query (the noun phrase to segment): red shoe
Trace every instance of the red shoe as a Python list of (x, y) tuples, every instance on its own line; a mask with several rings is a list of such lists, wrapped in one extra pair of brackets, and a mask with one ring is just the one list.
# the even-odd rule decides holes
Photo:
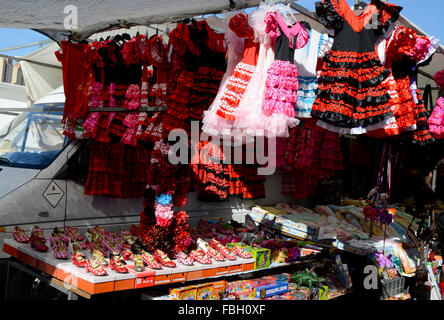
[(86, 264), (85, 256), (84, 255), (80, 246), (75, 243), (72, 243), (72, 250), (73, 252), (71, 258), (72, 263), (76, 266), (80, 268), (84, 268)]
[(30, 239), (29, 238), (25, 233), (25, 231), (21, 228), (19, 226), (15, 226), (13, 230), (12, 231), (12, 235), (15, 241), (19, 242), (20, 243), (28, 243)]
[(45, 236), (44, 238), (43, 232), (41, 228), (35, 225), (32, 229), (31, 233), (30, 240), (31, 247), (38, 251), (43, 252), (49, 251), (48, 250), (48, 248), (45, 243), (46, 241)]
[(122, 257), (117, 252), (113, 252), (111, 253), (110, 254), (110, 263), (111, 269), (118, 273), (128, 273), (128, 269), (125, 267), (125, 263)]
[(86, 261), (86, 263), (85, 268), (86, 272), (91, 272), (93, 275), (98, 276), (103, 276), (107, 275), (107, 274), (106, 270), (103, 269), (99, 261), (93, 257), (92, 257)]
[(206, 257), (206, 255), (204, 251), (200, 250), (192, 250), (189, 256), (194, 261), (196, 261), (202, 264), (210, 264), (212, 263), (210, 259)]
[(125, 248), (122, 252), (122, 256), (124, 260), (127, 260), (134, 261), (134, 255), (130, 250), (126, 249)]
[(161, 269), (161, 266), (155, 259), (152, 255), (145, 251), (143, 251), (139, 254), (141, 254), (143, 261), (147, 264), (149, 268), (154, 269)]
[(248, 252), (242, 248), (237, 246), (235, 246), (232, 252), (242, 258), (248, 259), (253, 257), (252, 256), (251, 253)]
[(223, 255), (223, 257), (229, 260), (236, 260), (236, 256), (230, 252), (230, 251), (227, 247), (222, 245), (218, 240), (214, 239), (212, 239), (209, 244), (210, 246), (221, 254)]
[(176, 264), (162, 251), (158, 249), (154, 252), (154, 257), (162, 266), (167, 267), (173, 268), (176, 267)]

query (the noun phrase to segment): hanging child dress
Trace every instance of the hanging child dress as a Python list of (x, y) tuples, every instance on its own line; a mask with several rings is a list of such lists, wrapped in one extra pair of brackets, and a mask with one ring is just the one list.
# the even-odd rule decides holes
[(265, 94), (265, 99), (263, 109), (266, 114), (279, 113), (292, 117), (296, 116), (295, 109), (297, 100), (298, 80), (297, 82), (298, 72), (297, 68), (294, 62), (294, 53), (295, 49), (303, 48), (307, 44), (309, 37), (308, 33), (301, 23), (297, 23), (289, 28), (278, 11), (271, 13), (267, 13), (266, 19), (267, 27), (266, 33), (271, 37), (276, 39), (275, 54), (275, 60), (267, 71), (267, 76)]
[[(316, 3), (316, 12), (322, 24), (335, 31), (335, 39), (332, 49), (324, 57), (325, 64), (320, 74), (316, 100), (313, 105), (311, 115), (318, 119), (317, 125), (339, 133), (361, 134), (368, 131), (382, 128), (386, 125), (395, 121), (390, 102), (391, 97), (384, 81), (390, 76), (390, 70), (383, 67), (375, 49), (375, 44), (377, 37), (385, 32), (392, 23), (396, 21), (402, 8), (396, 5), (384, 3), (379, 0), (372, 0), (363, 13), (357, 17), (349, 6), (346, 0), (324, 0)], [(379, 20), (377, 24), (370, 22), (376, 15)]]
[(298, 118), (310, 118), (312, 106), (316, 97), (316, 90), (318, 86), (318, 80), (316, 74), (316, 69), (318, 58), (323, 58), (325, 55), (331, 48), (333, 44), (333, 38), (329, 37), (328, 34), (322, 34), (312, 28), (309, 32), (309, 39), (307, 44), (305, 47), (295, 50), (294, 56), (295, 64), (299, 73), (297, 80), (299, 85), (297, 103), (295, 111)]
[(223, 95), (217, 108), (216, 114), (221, 117), (230, 120), (235, 120), (235, 109), (239, 106), (256, 66), (258, 55), (259, 46), (258, 43), (254, 42), (254, 31), (248, 23), (248, 16), (245, 14), (239, 14), (230, 19), (229, 27), (239, 36), (245, 39), (243, 57), (241, 61), (237, 64), (228, 81)]
[(216, 113), (222, 103), (221, 99), (224, 97), (231, 75), (236, 67), (243, 57), (245, 39), (237, 35), (234, 30), (231, 29), (230, 22), (231, 18), (234, 18), (233, 13), (228, 12), (223, 14), (221, 18), (223, 21), (222, 26), (225, 32), (225, 38), (227, 49), (227, 67), (224, 75), (222, 78), (218, 92), (215, 98), (208, 109), (204, 113), (202, 131), (211, 136), (231, 136), (234, 122), (231, 120), (221, 117)]
[(440, 97), (437, 101), (434, 109), (431, 115), (427, 121), (430, 129), (430, 131), (433, 135), (435, 139), (443, 139), (444, 137), (444, 98)]

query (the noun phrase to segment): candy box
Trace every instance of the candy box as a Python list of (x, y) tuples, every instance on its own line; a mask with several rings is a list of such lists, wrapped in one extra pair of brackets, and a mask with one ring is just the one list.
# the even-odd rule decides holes
[(213, 294), (213, 284), (211, 283), (203, 283), (205, 284), (196, 285), (196, 300), (209, 300), (210, 298)]
[(270, 266), (271, 262), (271, 250), (266, 248), (252, 247), (247, 245), (243, 245), (240, 243), (227, 243), (227, 248), (232, 248), (236, 246), (241, 247), (246, 251), (250, 253), (255, 260), (255, 269), (260, 269), (267, 268)]
[(170, 289), (170, 295), (175, 297), (180, 300), (196, 300), (197, 293), (197, 289), (196, 286), (186, 286), (188, 287), (183, 287)]

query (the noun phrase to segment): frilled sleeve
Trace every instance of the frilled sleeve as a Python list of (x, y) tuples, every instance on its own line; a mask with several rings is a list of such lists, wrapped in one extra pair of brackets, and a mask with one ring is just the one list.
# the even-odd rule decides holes
[(307, 44), (310, 37), (310, 36), (306, 29), (303, 25), (299, 23), (300, 30), (297, 36), (295, 49), (299, 49), (304, 47)]
[(266, 25), (266, 27), (265, 32), (272, 38), (276, 38), (280, 36), (280, 32), (278, 26), (278, 24), (275, 12), (268, 12), (265, 17), (264, 21)]
[(320, 58), (324, 57), (327, 52), (331, 50), (334, 40), (334, 39), (327, 34), (321, 34), (319, 46), (318, 51), (318, 57)]
[(316, 14), (318, 17), (318, 21), (322, 24), (328, 29), (333, 29), (335, 30), (344, 28), (343, 27), (344, 20), (334, 8), (330, 0), (324, 0), (315, 3)]
[(377, 28), (377, 33), (382, 34), (386, 33), (392, 24), (398, 20), (400, 13), (403, 8), (394, 4), (385, 3), (380, 0), (374, 0), (374, 4), (377, 6), (378, 12), (379, 28)]

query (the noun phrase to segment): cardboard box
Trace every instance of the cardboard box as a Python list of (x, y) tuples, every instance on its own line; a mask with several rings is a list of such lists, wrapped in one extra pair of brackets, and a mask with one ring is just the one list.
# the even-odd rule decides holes
[(241, 247), (246, 251), (250, 253), (255, 260), (254, 270), (255, 269), (262, 269), (267, 268), (270, 266), (271, 262), (271, 250), (266, 248), (252, 247), (248, 245), (243, 245), (240, 243), (227, 243), (227, 248), (232, 248), (236, 246)]
[(211, 283), (203, 283), (205, 284), (196, 285), (196, 290), (197, 288), (196, 295), (196, 300), (209, 300), (213, 294), (213, 284)]
[(256, 287), (256, 298), (260, 299), (264, 299), (270, 297), (286, 293), (288, 292), (288, 282), (281, 282), (277, 281), (277, 282), (270, 283)]
[(197, 289), (196, 286), (191, 285), (193, 286), (189, 286), (183, 287), (170, 289), (169, 295), (176, 297), (179, 300), (196, 300), (197, 293)]

